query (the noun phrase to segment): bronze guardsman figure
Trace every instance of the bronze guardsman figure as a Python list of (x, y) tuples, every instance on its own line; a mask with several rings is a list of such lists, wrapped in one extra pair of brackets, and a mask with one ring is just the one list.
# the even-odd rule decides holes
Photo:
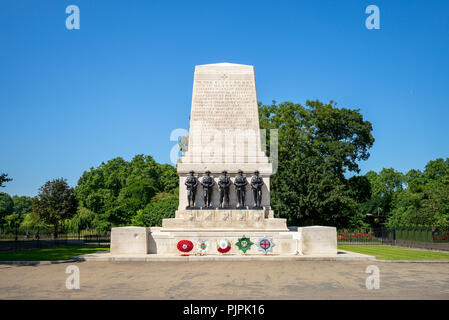
[(188, 205), (185, 209), (193, 208), (195, 205), (195, 196), (197, 187), (199, 183), (197, 178), (194, 175), (194, 171), (190, 171), (190, 176), (187, 177), (185, 183), (187, 190)]
[(232, 184), (230, 177), (227, 176), (227, 171), (225, 170), (221, 172), (223, 173), (223, 175), (219, 177), (218, 184), (220, 192), (220, 202), (221, 208), (224, 208), (229, 206), (229, 193), (231, 182)]
[(211, 206), (212, 193), (213, 187), (215, 184), (214, 178), (210, 177), (210, 171), (208, 170), (204, 173), (207, 175), (203, 176), (203, 177), (201, 182), (200, 182), (203, 187), (203, 191), (204, 203), (206, 208), (210, 208)]
[(238, 174), (238, 175), (235, 179), (234, 184), (236, 188), (237, 192), (237, 199), (238, 203), (237, 208), (243, 208), (245, 203), (246, 187), (248, 183), (248, 182), (245, 176), (243, 176), (243, 171), (239, 169)]
[(255, 205), (254, 203), (254, 208), (261, 208), (262, 194), (262, 187), (264, 184), (263, 179), (259, 176), (259, 172), (257, 169), (254, 173), (254, 175), (251, 180), (251, 184)]

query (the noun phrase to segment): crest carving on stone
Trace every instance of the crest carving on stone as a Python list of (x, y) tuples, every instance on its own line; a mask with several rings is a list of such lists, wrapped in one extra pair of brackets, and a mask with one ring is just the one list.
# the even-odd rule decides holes
[(204, 221), (212, 221), (213, 219), (213, 212), (205, 212), (203, 218)]
[(239, 212), (237, 218), (237, 220), (241, 221), (246, 220), (246, 212)]
[(262, 213), (260, 212), (255, 212), (254, 216), (254, 220), (257, 221), (261, 221), (262, 219)]
[(225, 221), (229, 221), (231, 216), (229, 212), (224, 212), (222, 216), (222, 220)]
[(192, 212), (188, 212), (186, 218), (186, 220), (191, 221), (194, 219), (194, 213)]

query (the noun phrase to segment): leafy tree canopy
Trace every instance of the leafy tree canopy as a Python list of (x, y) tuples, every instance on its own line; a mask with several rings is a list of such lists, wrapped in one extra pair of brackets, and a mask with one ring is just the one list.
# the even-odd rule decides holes
[(66, 219), (70, 219), (75, 215), (77, 208), (77, 202), (73, 188), (69, 187), (66, 180), (61, 178), (46, 182), (39, 190), (38, 195), (33, 199), (32, 208), (35, 215), (42, 221), (53, 226), (54, 230), (54, 236), (57, 237), (59, 224)]
[(147, 205), (143, 210), (138, 210), (137, 215), (133, 217), (132, 221), (132, 225), (139, 226), (162, 226), (162, 219), (167, 218), (172, 218), (175, 216), (175, 212), (178, 206), (178, 194), (176, 193), (168, 194), (170, 193), (160, 193), (155, 196), (152, 202)]
[(8, 178), (8, 174), (3, 173), (1, 174), (0, 175), (0, 187), (4, 187), (4, 183), (7, 182), (12, 181), (12, 179), (10, 178)]
[(96, 214), (95, 225), (102, 230), (109, 230), (112, 226), (129, 225), (139, 210), (143, 210), (152, 200), (156, 194), (165, 192), (170, 194), (178, 185), (178, 176), (175, 168), (168, 164), (159, 164), (150, 155), (137, 155), (130, 161), (126, 161), (120, 157), (112, 159), (96, 168), (91, 168), (90, 171), (85, 171), (79, 180), (76, 189), (76, 194), (81, 206)]
[(385, 214), (390, 212), (396, 197), (399, 192), (403, 190), (405, 183), (405, 178), (402, 173), (391, 168), (384, 168), (378, 173), (370, 171), (364, 176), (368, 179), (371, 186), (372, 195), (370, 199), (362, 205), (362, 207), (366, 213), (374, 214), (379, 213)]
[(96, 229), (95, 226), (95, 213), (86, 208), (79, 206), (75, 215), (69, 222), (69, 228), (71, 232), (75, 233), (79, 233), (84, 230), (92, 230)]
[(0, 222), (1, 224), (5, 223), (5, 219), (6, 217), (14, 212), (14, 204), (13, 200), (10, 196), (10, 195), (6, 193), (0, 192)]
[[(365, 160), (369, 157), (369, 150), (374, 142), (371, 123), (364, 120), (359, 111), (345, 108), (337, 108), (334, 102), (324, 104), (319, 101), (306, 101), (305, 107), (288, 101), (277, 105), (275, 101), (270, 105), (259, 105), (259, 111), (261, 128), (268, 129), (278, 129), (279, 144), (278, 151), (279, 166), (277, 171), (272, 178), (271, 193), (271, 202), (278, 215), (288, 219), (289, 224), (309, 225), (314, 224), (345, 226), (356, 226), (362, 224), (363, 216), (356, 200), (360, 197), (368, 197), (355, 190), (355, 186), (362, 185), (366, 186), (363, 192), (370, 192), (366, 182), (361, 179), (349, 181), (344, 175), (350, 172), (359, 173), (358, 161)], [(267, 139), (269, 142), (270, 136), (267, 131)]]
[(413, 169), (404, 175), (404, 184), (406, 188), (396, 188), (393, 198), (388, 225), (393, 227), (410, 226), (431, 226), (449, 227), (449, 158), (444, 159), (440, 158), (428, 162), (423, 171)]
[(26, 214), (32, 212), (32, 205), (33, 197), (13, 195), (12, 199), (14, 204), (14, 213), (18, 213), (17, 214), (22, 217)]

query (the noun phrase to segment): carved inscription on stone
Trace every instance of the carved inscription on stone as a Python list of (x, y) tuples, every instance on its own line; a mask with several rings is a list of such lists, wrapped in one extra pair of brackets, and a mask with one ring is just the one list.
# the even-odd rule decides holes
[(192, 105), (190, 120), (189, 149), (195, 156), (202, 155), (202, 162), (222, 162), (224, 157), (229, 158), (225, 161), (231, 161), (234, 155), (239, 157), (248, 156), (255, 156), (260, 148), (260, 138), (257, 99), (254, 70), (245, 66), (238, 67), (234, 65), (230, 70), (226, 66), (222, 67), (213, 66), (209, 67), (205, 66), (195, 71)]
[(254, 111), (258, 111), (253, 106), (257, 105), (254, 81), (248, 80), (195, 80), (193, 96), (193, 104), (191, 116), (191, 121), (200, 121), (196, 129), (200, 128), (204, 130), (214, 129), (219, 130), (235, 129), (250, 128), (258, 131), (258, 118), (254, 116)]

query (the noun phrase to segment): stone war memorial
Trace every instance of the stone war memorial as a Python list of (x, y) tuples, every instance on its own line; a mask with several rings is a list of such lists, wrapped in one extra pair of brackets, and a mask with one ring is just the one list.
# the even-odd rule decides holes
[(116, 227), (111, 230), (111, 255), (141, 254), (162, 256), (173, 255), (177, 256), (212, 255), (250, 256), (297, 255), (337, 255), (337, 236), (335, 227), (314, 226), (310, 227), (300, 227), (294, 230), (288, 229), (285, 218), (275, 218), (270, 203), (270, 177), (273, 173), (273, 165), (265, 154), (264, 136), (259, 127), (259, 120), (254, 66), (219, 62), (218, 64), (199, 65), (195, 67), (188, 142), (187, 149), (177, 163), (177, 170), (179, 177), (179, 206), (174, 218), (163, 219), (162, 227)]

